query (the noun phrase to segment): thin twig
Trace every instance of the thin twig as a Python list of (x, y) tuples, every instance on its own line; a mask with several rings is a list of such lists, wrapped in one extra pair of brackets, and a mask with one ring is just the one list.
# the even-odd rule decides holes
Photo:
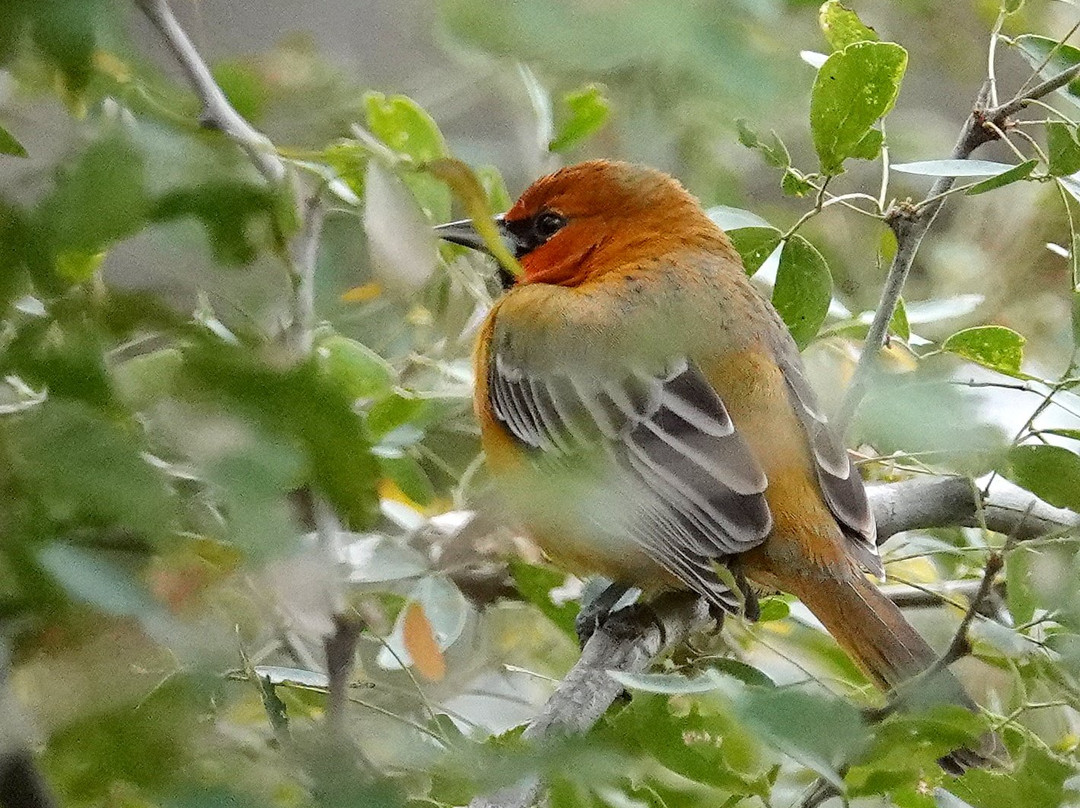
[(203, 106), (200, 122), (204, 127), (220, 131), (240, 146), (260, 173), (273, 185), (283, 182), (287, 175), (285, 166), (270, 140), (251, 126), (232, 106), (213, 77), (210, 70), (173, 14), (166, 0), (133, 0), (161, 35), (182, 69)]
[[(881, 297), (850, 386), (834, 422), (842, 433), (849, 427), (856, 410), (866, 393), (877, 363), (879, 350), (884, 345), (890, 323), (922, 239), (934, 221), (944, 202), (943, 198), (925, 207), (908, 204), (897, 205), (885, 216), (897, 238), (897, 250), (885, 281)], [(987, 121), (1002, 130), (1008, 129), (1010, 117), (1027, 106), (1031, 101), (1039, 99), (1064, 86), (1080, 75), (1080, 65), (1074, 65), (998, 106), (986, 107), (989, 96), (989, 80), (980, 90), (972, 111), (962, 129), (951, 156), (955, 160), (967, 159), (978, 147), (997, 138), (997, 133), (986, 126)], [(939, 177), (932, 186), (926, 198), (940, 197), (952, 187), (955, 177)]]

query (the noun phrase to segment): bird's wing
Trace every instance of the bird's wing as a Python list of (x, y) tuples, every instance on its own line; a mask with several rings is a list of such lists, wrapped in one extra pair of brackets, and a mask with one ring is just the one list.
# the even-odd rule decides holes
[(826, 417), (819, 411), (815, 396), (803, 372), (800, 362), (786, 351), (777, 351), (777, 360), (785, 380), (789, 399), (806, 434), (819, 484), (826, 504), (851, 542), (851, 547), (860, 563), (870, 572), (879, 576), (883, 575), (883, 568), (877, 549), (875, 520), (868, 501), (862, 479), (847, 451), (828, 424)]
[(495, 416), (520, 442), (543, 456), (569, 456), (578, 452), (608, 451), (648, 497), (633, 504), (634, 517), (629, 532), (652, 558), (697, 591), (729, 610), (738, 600), (718, 579), (712, 564), (761, 544), (772, 528), (772, 518), (764, 496), (766, 477), (730, 418), (720, 398), (693, 363), (679, 359), (662, 373), (627, 371), (620, 379), (602, 378), (582, 372), (560, 372), (523, 367), (512, 359), (512, 351), (495, 346), (488, 364), (488, 393)]

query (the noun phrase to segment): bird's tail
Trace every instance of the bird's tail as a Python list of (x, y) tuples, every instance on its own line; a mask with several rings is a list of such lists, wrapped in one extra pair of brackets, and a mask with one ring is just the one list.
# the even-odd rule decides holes
[[(864, 576), (856, 574), (844, 579), (816, 579), (794, 592), (818, 618), (846, 652), (882, 690), (891, 691), (934, 665), (939, 657), (907, 621), (898, 607)], [(1001, 762), (1006, 756), (996, 735), (986, 734), (976, 749), (958, 749), (941, 760), (942, 766), (953, 773), (961, 772), (967, 768)], [(919, 688), (920, 700), (957, 703), (973, 711), (978, 709), (954, 675), (943, 668)]]

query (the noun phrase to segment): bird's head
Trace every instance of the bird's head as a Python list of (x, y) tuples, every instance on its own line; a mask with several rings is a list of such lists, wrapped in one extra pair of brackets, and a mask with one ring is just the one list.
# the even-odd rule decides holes
[[(525, 191), (511, 209), (497, 219), (498, 228), (525, 271), (517, 283), (543, 283), (576, 286), (611, 271), (634, 265), (645, 267), (678, 249), (708, 249), (727, 244), (725, 236), (707, 217), (697, 201), (677, 181), (660, 171), (627, 163), (598, 160), (570, 166), (537, 180)], [(478, 249), (485, 249), (483, 242), (467, 220), (435, 228), (441, 238)]]

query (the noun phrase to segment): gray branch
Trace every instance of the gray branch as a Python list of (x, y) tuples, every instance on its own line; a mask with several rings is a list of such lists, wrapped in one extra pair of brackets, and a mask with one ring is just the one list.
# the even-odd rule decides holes
[[(524, 737), (535, 743), (557, 735), (586, 732), (602, 717), (622, 689), (607, 671), (641, 672), (709, 619), (705, 602), (683, 593), (670, 593), (654, 602), (655, 617), (648, 609), (623, 610), (614, 614), (588, 641), (580, 658), (524, 732)], [(909, 530), (953, 526), (984, 526), (1022, 541), (1080, 528), (1080, 514), (1057, 508), (1004, 481), (997, 482), (982, 504), (972, 480), (961, 477), (940, 477), (869, 486), (868, 493), (879, 528), (879, 542), (894, 534)], [(542, 784), (535, 777), (495, 793), (473, 799), (469, 808), (530, 808), (542, 798)], [(904, 606), (931, 606), (934, 593), (913, 591), (910, 587), (889, 587), (887, 593)], [(979, 582), (960, 582), (941, 591), (942, 597), (978, 592)]]
[[(891, 265), (851, 383), (833, 423), (842, 434), (847, 430), (859, 405), (866, 393), (877, 363), (879, 351), (885, 345), (888, 329), (922, 239), (938, 215), (956, 177), (940, 177), (934, 182), (922, 203), (915, 205), (904, 203), (894, 206), (885, 216), (897, 238), (897, 250)], [(997, 138), (1008, 126), (1010, 117), (1027, 106), (1030, 101), (1039, 99), (1064, 86), (1080, 74), (1080, 64), (1069, 68), (996, 107), (986, 108), (988, 85), (983, 85), (950, 156), (955, 160), (966, 160), (978, 147)]]
[(240, 146), (261, 174), (273, 185), (285, 180), (287, 172), (271, 141), (255, 129), (234, 109), (213, 77), (210, 70), (173, 14), (166, 0), (133, 0), (159, 32), (180, 66), (204, 108), (200, 120), (203, 126), (220, 131)]

